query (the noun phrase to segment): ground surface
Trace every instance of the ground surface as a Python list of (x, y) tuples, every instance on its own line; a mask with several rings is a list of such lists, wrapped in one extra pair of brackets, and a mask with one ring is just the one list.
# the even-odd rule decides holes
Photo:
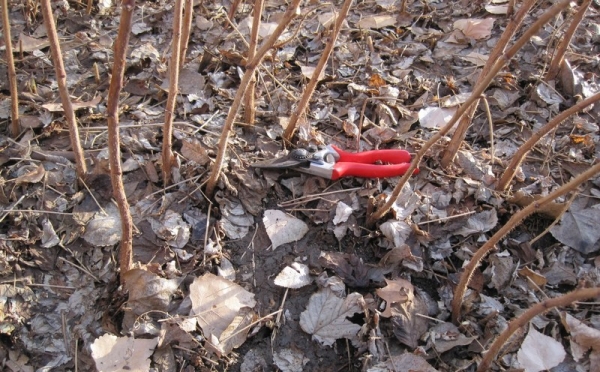
[[(307, 2), (282, 39), (292, 39), (267, 57), (258, 72), (255, 126), (238, 120), (229, 145), (224, 174), (214, 198), (207, 201), (201, 187), (211, 169), (220, 132), (242, 74), (252, 5), (240, 4), (231, 25), (227, 19), (230, 3), (196, 2), (189, 49), (181, 75), (173, 145), (179, 163), (168, 188), (164, 188), (160, 170), (162, 134), (172, 34), (173, 4), (162, 1), (137, 1), (120, 114), (125, 186), (135, 223), (134, 260), (140, 268), (129, 274), (127, 288), (120, 287), (117, 267), (118, 213), (112, 200), (107, 158), (105, 106), (120, 9), (106, 0), (88, 16), (81, 2), (54, 3), (71, 97), (80, 104), (77, 114), (91, 175), (78, 184), (42, 19), (35, 2), (8, 1), (17, 60), (23, 132), (17, 139), (0, 136), (0, 361), (7, 371), (94, 370), (104, 352), (113, 365), (162, 370), (309, 371), (445, 371), (474, 370), (486, 348), (510, 320), (535, 303), (582, 286), (598, 286), (598, 181), (583, 185), (559, 224), (547, 231), (568, 200), (559, 200), (547, 213), (531, 216), (505, 237), (476, 273), (465, 300), (464, 321), (458, 328), (448, 320), (452, 292), (464, 262), (532, 196), (545, 195), (588, 167), (598, 155), (597, 106), (568, 120), (532, 150), (508, 193), (494, 192), (494, 184), (519, 145), (557, 113), (597, 91), (599, 11), (593, 2), (566, 55), (570, 65), (554, 83), (546, 84), (540, 80), (575, 8), (551, 21), (531, 40), (486, 91), (493, 121), (493, 136), (482, 104), (453, 165), (443, 170), (439, 164), (446, 139), (430, 151), (391, 212), (371, 228), (365, 225), (368, 202), (381, 203), (399, 179), (345, 179), (335, 182), (288, 171), (260, 171), (249, 167), (254, 162), (283, 154), (282, 132), (331, 34), (326, 27), (339, 4)], [(503, 3), (474, 1), (408, 2), (405, 14), (397, 1), (355, 1), (306, 116), (301, 119), (294, 142), (298, 145), (333, 143), (349, 151), (395, 148), (417, 151), (453, 113), (464, 94), (470, 92), (483, 63), (508, 21)], [(494, 368), (561, 371), (597, 369), (600, 317), (594, 301), (538, 316), (501, 354)], [(264, 5), (262, 37), (269, 34), (287, 7), (284, 2), (270, 1)], [(8, 123), (10, 96), (6, 80), (0, 80), (0, 117)], [(540, 0), (523, 23), (526, 29), (551, 3)], [(282, 234), (293, 241), (274, 247), (274, 235)], [(532, 362), (525, 357), (545, 350), (550, 356)], [(288, 265), (294, 267), (290, 278), (278, 276)], [(219, 323), (220, 330), (212, 339), (207, 330)], [(285, 217), (269, 217), (274, 210), (286, 211)], [(132, 336), (151, 345), (133, 344)], [(239, 296), (243, 305), (227, 302)], [(583, 342), (582, 332), (596, 341)], [(236, 348), (226, 343), (237, 338)]]

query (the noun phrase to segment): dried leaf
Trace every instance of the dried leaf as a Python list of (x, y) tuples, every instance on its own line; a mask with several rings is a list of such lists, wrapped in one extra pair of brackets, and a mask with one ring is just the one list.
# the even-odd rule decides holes
[(38, 183), (43, 179), (46, 174), (46, 172), (43, 165), (40, 163), (38, 167), (33, 167), (27, 166), (27, 168), (23, 168), (18, 171), (25, 170), (27, 173), (21, 175), (15, 179), (15, 184), (20, 185), (30, 183)]
[(22, 32), (19, 36), (19, 41), (17, 46), (12, 48), (15, 50), (21, 50), (25, 52), (32, 52), (38, 50), (44, 49), (50, 45), (49, 41), (45, 38), (43, 39), (39, 39), (29, 36)]
[[(73, 101), (72, 104), (73, 109), (76, 110), (84, 108), (93, 108), (97, 106), (100, 102), (102, 98), (99, 94), (98, 96), (94, 97), (91, 101), (83, 102)], [(62, 103), (48, 103), (41, 106), (51, 112), (63, 112)]]
[(335, 216), (333, 220), (334, 225), (337, 225), (343, 222), (346, 222), (351, 214), (352, 214), (352, 208), (346, 204), (341, 201), (337, 203)]
[(99, 372), (127, 371), (136, 372), (144, 372), (150, 370), (150, 357), (153, 353), (158, 342), (158, 338), (148, 339), (135, 339), (131, 337), (119, 337), (109, 334), (105, 334), (94, 341), (90, 346), (93, 359)]
[(101, 247), (114, 245), (120, 241), (122, 229), (121, 228), (121, 220), (119, 212), (117, 208), (114, 204), (110, 203), (105, 208), (106, 215), (102, 212), (97, 213), (93, 219), (87, 224), (83, 237), (85, 241), (94, 246)]
[(478, 40), (479, 39), (483, 39), (489, 37), (494, 24), (494, 18), (488, 18), (484, 19), (465, 19), (459, 20), (454, 22), (454, 28), (461, 30), (466, 37)]
[(384, 275), (391, 271), (389, 269), (367, 264), (365, 264), (361, 258), (354, 254), (338, 252), (322, 252), (319, 261), (322, 266), (335, 272), (335, 274), (342, 278), (347, 285), (353, 287), (367, 287), (375, 283), (379, 283), (385, 280)]
[(301, 352), (297, 350), (287, 349), (283, 349), (273, 354), (273, 361), (276, 366), (283, 372), (301, 372), (305, 369), (303, 367), (311, 360), (307, 358)]
[(490, 210), (484, 211), (471, 216), (469, 218), (464, 226), (455, 232), (455, 233), (459, 235), (466, 236), (473, 234), (486, 232), (496, 227), (498, 220), (495, 208)]
[(192, 308), (191, 315), (196, 315), (199, 324), (202, 329), (205, 336), (210, 340), (213, 336), (219, 341), (223, 333), (230, 325), (239, 314), (240, 310), (244, 307), (253, 308), (256, 304), (253, 293), (247, 291), (237, 284), (226, 279), (222, 278), (208, 272), (201, 277), (195, 279), (190, 286), (190, 297), (192, 304)]
[(332, 345), (336, 339), (343, 338), (356, 339), (357, 335), (361, 328), (358, 324), (351, 323), (347, 318), (352, 316), (356, 313), (364, 312), (358, 302), (362, 299), (362, 295), (355, 292), (350, 294), (345, 298), (340, 298), (329, 288), (327, 287), (312, 295), (305, 311), (300, 314), (300, 325), (303, 330), (313, 336), (313, 339), (321, 343), (326, 346)]
[(409, 281), (399, 278), (394, 280), (385, 279), (387, 286), (376, 290), (377, 295), (386, 301), (386, 307), (381, 315), (385, 317), (392, 317), (392, 304), (401, 304), (414, 299), (414, 287)]
[(563, 322), (571, 335), (571, 352), (574, 360), (577, 361), (584, 359), (585, 355), (590, 348), (592, 349), (590, 357), (590, 371), (596, 371), (600, 370), (600, 330), (588, 326), (576, 318), (567, 313), (562, 313)]
[(418, 114), (419, 119), (419, 123), (421, 127), (431, 129), (438, 129), (446, 125), (451, 119), (458, 108), (427, 107), (420, 110)]
[(422, 335), (427, 331), (429, 323), (427, 319), (419, 315), (429, 314), (429, 307), (426, 298), (422, 296), (418, 291), (412, 298), (402, 303), (393, 303), (391, 307), (392, 315), (392, 321), (394, 336), (402, 343), (412, 348), (416, 348)]
[(542, 275), (532, 270), (528, 267), (524, 267), (518, 271), (519, 274), (524, 277), (529, 279), (539, 287), (542, 287), (546, 285), (547, 281), (547, 279)]
[(362, 28), (378, 29), (390, 26), (394, 26), (396, 22), (396, 16), (392, 15), (370, 15), (372, 16), (367, 16), (363, 18), (357, 23), (357, 27)]
[(385, 362), (380, 363), (368, 369), (367, 372), (387, 372), (391, 371), (398, 372), (439, 372), (429, 364), (422, 356), (410, 352), (406, 352), (400, 355), (391, 356), (391, 358)]
[(172, 210), (166, 210), (159, 220), (152, 218), (148, 218), (153, 231), (160, 238), (166, 241), (167, 244), (172, 247), (181, 249), (188, 243), (190, 236), (190, 226), (185, 222), (180, 214)]
[(132, 269), (124, 274), (125, 286), (129, 294), (128, 307), (132, 309), (133, 313), (138, 315), (152, 310), (167, 311), (171, 301), (171, 297), (179, 287), (180, 279), (166, 279), (161, 277), (156, 274), (140, 269)]
[(303, 287), (311, 283), (312, 281), (309, 274), (309, 267), (305, 265), (300, 263), (294, 262), (290, 266), (286, 266), (277, 276), (274, 281), (276, 285), (287, 288), (295, 289)]
[(446, 322), (437, 324), (429, 332), (431, 336), (430, 340), (435, 349), (438, 353), (443, 353), (457, 346), (465, 346), (471, 344), (478, 336), (467, 337), (459, 331), (458, 327), (451, 323)]
[(550, 231), (553, 237), (562, 243), (584, 254), (589, 254), (598, 251), (600, 248), (599, 239), (600, 241), (600, 229), (598, 229), (597, 223), (600, 219), (600, 209), (596, 208), (589, 208), (576, 211), (571, 209), (562, 215), (560, 224), (554, 226)]
[(46, 217), (42, 222), (43, 230), (43, 234), (41, 240), (41, 246), (44, 248), (48, 248), (52, 247), (56, 245), (60, 242), (60, 239), (56, 233), (50, 221)]
[(566, 355), (564, 348), (560, 342), (537, 331), (531, 326), (529, 331), (521, 346), (517, 354), (517, 358), (521, 366), (527, 372), (536, 372), (544, 370), (549, 370), (562, 362)]
[(302, 221), (279, 210), (266, 210), (264, 213), (263, 222), (274, 249), (281, 245), (299, 240), (308, 232), (308, 226)]
[(187, 139), (182, 142), (182, 146), (181, 153), (184, 157), (195, 162), (200, 165), (206, 165), (210, 160), (207, 151), (204, 147), (201, 142), (194, 139)]

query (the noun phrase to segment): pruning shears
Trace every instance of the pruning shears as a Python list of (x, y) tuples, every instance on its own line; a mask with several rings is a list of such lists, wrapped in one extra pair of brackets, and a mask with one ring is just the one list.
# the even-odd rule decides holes
[[(346, 152), (333, 145), (319, 146), (312, 146), (291, 150), (286, 156), (254, 163), (251, 167), (266, 169), (291, 169), (329, 179), (336, 180), (343, 177), (382, 178), (404, 175), (410, 166), (411, 156), (406, 150), (396, 149), (374, 150), (356, 153)], [(413, 174), (419, 173), (417, 168)], [(385, 164), (375, 164), (381, 162)]]

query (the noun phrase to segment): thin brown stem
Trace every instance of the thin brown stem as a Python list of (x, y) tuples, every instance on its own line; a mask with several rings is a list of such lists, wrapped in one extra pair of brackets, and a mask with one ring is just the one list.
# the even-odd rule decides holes
[(584, 0), (579, 9), (575, 14), (564, 36), (562, 37), (553, 57), (548, 70), (544, 77), (544, 81), (554, 80), (557, 76), (563, 63), (564, 57), (575, 32), (583, 19), (586, 12), (590, 5), (591, 0)]
[(178, 86), (182, 36), (182, 0), (176, 0), (174, 10), (173, 24), (172, 51), (169, 67), (169, 89), (165, 111), (165, 121), (163, 129), (162, 164), (163, 182), (166, 187), (171, 182), (171, 171), (175, 161), (172, 149), (172, 144), (173, 122), (176, 106), (176, 100), (179, 88)]
[(517, 318), (513, 319), (508, 326), (498, 337), (487, 352), (478, 367), (477, 372), (489, 371), (491, 364), (502, 347), (507, 341), (518, 329), (527, 325), (534, 317), (554, 308), (559, 307), (567, 306), (575, 302), (600, 296), (600, 286), (593, 288), (586, 288), (578, 289), (558, 297), (543, 301), (532, 306)]
[[(496, 45), (491, 52), (489, 57), (481, 72), (475, 85), (475, 87), (482, 83), (484, 78), (488, 75), (491, 69), (497, 60), (502, 54), (511, 39), (529, 11), (533, 6), (536, 0), (526, 0), (521, 5), (518, 12), (511, 19)], [(477, 105), (475, 105), (463, 116), (443, 154), (441, 162), (443, 167), (448, 167), (454, 158), (459, 149), (461, 144), (465, 137), (474, 115), (477, 109)]]
[(546, 196), (532, 203), (512, 216), (510, 220), (501, 228), (480, 248), (475, 253), (464, 269), (459, 282), (456, 288), (452, 302), (452, 319), (455, 324), (459, 322), (461, 315), (462, 300), (474, 271), (478, 267), (482, 260), (506, 234), (516, 227), (524, 218), (539, 210), (544, 206), (550, 203), (555, 199), (568, 193), (575, 190), (579, 185), (599, 172), (600, 172), (600, 162), (585, 171), (570, 181)]
[(547, 22), (569, 4), (569, 0), (562, 0), (547, 10), (502, 57), (498, 58), (496, 62), (489, 72), (484, 78), (481, 83), (476, 85), (471, 95), (463, 105), (459, 108), (450, 121), (425, 143), (416, 155), (406, 173), (399, 181), (386, 203), (371, 215), (367, 218), (367, 227), (371, 227), (390, 210), (398, 197), (402, 189), (417, 167), (427, 151), (441, 138), (449, 131), (469, 108), (473, 104), (478, 100), (480, 96), (485, 90), (496, 75), (526, 42)]
[(123, 0), (121, 4), (122, 9), (117, 37), (115, 41), (113, 66), (107, 101), (107, 125), (109, 158), (111, 181), (114, 196), (120, 213), (122, 233), (119, 255), (119, 262), (121, 283), (124, 283), (125, 273), (131, 269), (132, 261), (133, 223), (122, 179), (121, 152), (120, 148), (118, 108), (119, 104), (119, 96), (123, 86), (126, 58), (126, 53), (129, 42), (135, 5), (135, 0)]
[(79, 178), (84, 179), (87, 172), (87, 168), (82, 147), (80, 142), (78, 129), (75, 114), (69, 94), (66, 82), (66, 74), (62, 57), (62, 53), (52, 11), (50, 0), (41, 0), (41, 6), (45, 25), (52, 56), (52, 60), (54, 65), (59, 93), (66, 120), (69, 128), (70, 140), (73, 151), (75, 155), (75, 162), (77, 174)]
[(183, 21), (181, 41), (180, 52), (180, 69), (184, 66), (185, 62), (185, 58), (187, 53), (191, 31), (192, 26), (193, 14), (193, 0), (185, 0), (184, 9), (184, 17)]
[(265, 40), (253, 59), (248, 61), (245, 72), (239, 86), (231, 106), (222, 131), (218, 146), (218, 150), (217, 157), (213, 165), (209, 179), (208, 178), (205, 194), (211, 199), (218, 181), (224, 161), (230, 133), (235, 119), (239, 111), (243, 97), (245, 94), (250, 81), (261, 61), (287, 26), (296, 16), (296, 12), (301, 0), (293, 0), (281, 20), (277, 27), (267, 40)]
[(326, 45), (309, 82), (306, 87), (298, 104), (296, 110), (292, 113), (287, 126), (282, 136), (285, 141), (290, 141), (296, 129), (298, 121), (305, 111), (308, 106), (311, 97), (319, 81), (319, 77), (329, 59), (336, 42), (343, 23), (347, 15), (353, 0), (345, 0), (339, 13), (336, 18), (330, 39)]
[(495, 156), (494, 139), (494, 129), (493, 120), (488, 101), (484, 94), (481, 97), (482, 101), (483, 101), (489, 128), (490, 136), (490, 147), (491, 163), (489, 164), (493, 165), (494, 163)]
[(239, 5), (241, 1), (242, 0), (233, 0), (233, 1), (227, 15), (228, 15), (228, 18), (233, 22), (235, 14)]
[(9, 86), (11, 97), (11, 136), (15, 138), (20, 134), (19, 110), (19, 103), (16, 77), (16, 73), (12, 48), (12, 41), (9, 17), (8, 0), (1, 0), (2, 21), (4, 33), (4, 38), (6, 50), (5, 50), (8, 69)]
[(555, 128), (572, 115), (580, 111), (586, 107), (600, 100), (600, 93), (596, 93), (596, 94), (582, 101), (562, 112), (532, 135), (526, 142), (522, 144), (512, 158), (504, 173), (502, 175), (496, 186), (496, 190), (501, 191), (505, 191), (517, 172), (517, 170), (526, 156), (536, 143), (548, 133)]
[[(251, 35), (248, 52), (248, 60), (254, 59), (258, 42), (259, 31), (264, 1), (262, 0), (256, 0), (254, 6), (253, 21)], [(248, 86), (244, 101), (244, 119), (247, 125), (254, 125), (256, 115), (255, 104), (256, 71), (252, 76)]]

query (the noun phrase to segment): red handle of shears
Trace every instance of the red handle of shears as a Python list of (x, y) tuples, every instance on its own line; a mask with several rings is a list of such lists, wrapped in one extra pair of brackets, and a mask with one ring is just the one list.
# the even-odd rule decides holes
[[(382, 165), (368, 164), (344, 162), (338, 162), (333, 167), (331, 179), (336, 180), (342, 177), (350, 176), (364, 178), (384, 178), (404, 175), (410, 166), (410, 163), (395, 164), (389, 165)], [(413, 174), (418, 174), (419, 170), (416, 169)]]
[[(352, 153), (344, 151), (333, 145), (330, 146), (340, 155), (338, 161), (334, 164), (331, 179), (335, 180), (342, 177), (350, 176), (364, 178), (384, 178), (404, 175), (410, 166), (411, 156), (408, 151), (399, 149), (375, 150), (356, 153)], [(379, 165), (373, 164), (379, 161), (393, 164), (387, 165)], [(417, 168), (412, 174), (418, 174), (419, 170)]]
[(410, 163), (411, 159), (411, 155), (408, 151), (399, 149), (374, 150), (355, 153), (347, 152), (333, 145), (330, 146), (340, 155), (339, 162), (373, 164), (378, 161), (395, 164)]

